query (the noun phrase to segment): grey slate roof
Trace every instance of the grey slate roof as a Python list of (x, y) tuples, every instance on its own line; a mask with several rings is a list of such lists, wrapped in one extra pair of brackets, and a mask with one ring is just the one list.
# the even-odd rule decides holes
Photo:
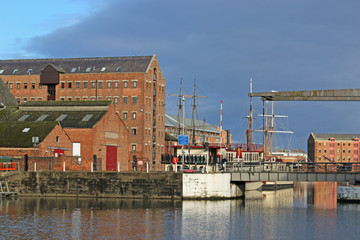
[(48, 135), (54, 128), (58, 123), (56, 122), (0, 122), (0, 147), (32, 147), (34, 146), (32, 142), (32, 137), (39, 137), (40, 144)]
[(325, 133), (327, 134), (321, 133), (311, 133), (311, 134), (315, 140), (329, 140), (331, 138), (335, 138), (335, 141), (338, 140), (352, 141), (356, 138), (359, 138), (360, 140), (360, 134), (337, 134)]
[[(92, 73), (115, 72), (146, 72), (147, 68), (155, 55), (153, 56), (118, 57), (109, 57), (87, 58), (75, 58), (53, 59), (29, 59), (7, 60), (0, 60), (0, 75), (39, 75), (46, 66), (50, 64), (60, 72), (69, 74), (74, 73), (74, 74), (81, 73)], [(106, 67), (105, 71), (101, 71), (103, 67)], [(76, 68), (75, 72), (71, 71)], [(88, 67), (91, 70), (87, 71)], [(29, 68), (32, 71), (29, 73)], [(17, 69), (16, 73), (13, 72)]]
[[(5, 106), (8, 107), (16, 107), (18, 104), (15, 98), (5, 84), (0, 77), (0, 103)], [(1, 108), (3, 106), (0, 106), (0, 110)]]
[[(6, 109), (0, 112), (0, 122), (23, 122), (27, 123), (34, 122), (59, 122), (63, 128), (93, 128), (107, 113), (109, 110), (102, 108), (109, 105), (111, 101), (105, 101), (101, 102), (97, 101), (81, 101), (65, 102), (47, 101), (45, 102), (29, 102), (20, 106), (20, 109)], [(42, 105), (47, 111), (42, 110)], [(65, 107), (71, 106), (70, 110)], [(101, 106), (100, 110), (95, 107)], [(38, 108), (33, 109), (34, 106)], [(22, 107), (26, 105), (28, 107)]]
[[(205, 122), (201, 120), (195, 120), (195, 122), (196, 130), (201, 131), (211, 132), (216, 133), (220, 133), (220, 132), (215, 125), (210, 125)], [(173, 115), (165, 114), (165, 126), (171, 127), (175, 127), (175, 128), (179, 127), (179, 124), (178, 117)], [(185, 128), (187, 128), (187, 129), (192, 127), (192, 119), (190, 118), (185, 118), (184, 120)], [(180, 123), (181, 127), (183, 126), (182, 121), (181, 119)]]

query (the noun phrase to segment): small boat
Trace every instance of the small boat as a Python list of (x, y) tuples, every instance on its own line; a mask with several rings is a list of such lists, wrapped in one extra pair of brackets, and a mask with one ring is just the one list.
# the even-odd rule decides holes
[(253, 182), (246, 182), (245, 185), (245, 191), (249, 191), (256, 190), (262, 187), (264, 185), (262, 184), (264, 183), (255, 181)]
[(262, 190), (276, 190), (281, 189), (292, 188), (293, 186), (293, 181), (264, 181), (262, 186)]

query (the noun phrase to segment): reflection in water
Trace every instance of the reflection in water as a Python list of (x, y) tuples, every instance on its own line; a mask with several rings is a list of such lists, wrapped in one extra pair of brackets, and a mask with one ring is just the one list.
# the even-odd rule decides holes
[(296, 183), (293, 189), (285, 189), (277, 191), (259, 192), (252, 192), (243, 200), (207, 201), (131, 200), (109, 199), (91, 199), (29, 198), (7, 199), (0, 200), (0, 220), (4, 228), (0, 233), (0, 238), (27, 239), (357, 239), (360, 232), (357, 227), (357, 223), (360, 216), (360, 204), (336, 204), (336, 183)]

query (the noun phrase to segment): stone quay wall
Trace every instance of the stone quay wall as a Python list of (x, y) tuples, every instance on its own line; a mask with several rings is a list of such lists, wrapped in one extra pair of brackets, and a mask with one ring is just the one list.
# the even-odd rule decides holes
[(36, 172), (12, 172), (0, 174), (0, 180), (3, 187), (7, 181), (9, 187), (9, 191), (17, 192), (20, 196), (55, 197), (97, 197), (134, 198), (170, 199), (182, 199), (182, 174), (171, 172), (153, 172), (149, 173), (139, 172), (75, 172), (69, 171), (65, 172), (49, 171), (38, 171)]

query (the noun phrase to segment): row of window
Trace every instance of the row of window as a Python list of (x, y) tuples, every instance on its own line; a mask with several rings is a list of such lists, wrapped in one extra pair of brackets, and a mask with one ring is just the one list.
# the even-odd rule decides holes
[[(351, 157), (349, 157), (346, 159), (350, 162), (351, 161)], [(323, 159), (320, 157), (318, 157), (318, 160), (320, 161)], [(337, 157), (337, 161), (340, 161), (340, 157)], [(342, 159), (344, 162), (346, 158), (344, 157)]]
[[(35, 82), (31, 82), (30, 84), (26, 82), (24, 83), (23, 84), (23, 89), (36, 89), (36, 84)], [(14, 89), (14, 84), (11, 82), (6, 82), (7, 86), (10, 90), (13, 89)], [(21, 83), (17, 82), (19, 83), (16, 83), (16, 89), (21, 89)], [(42, 86), (39, 82), (38, 87), (38, 89), (42, 89)]]
[[(346, 153), (346, 150), (344, 149), (343, 148), (342, 153)], [(324, 149), (323, 152), (326, 153), (327, 153), (327, 149)], [(318, 152), (321, 153), (322, 151), (322, 149), (319, 149)], [(340, 153), (340, 149), (337, 149), (337, 153)], [(348, 149), (348, 153), (351, 153), (351, 151), (352, 150)]]
[[(84, 101), (87, 101), (88, 99), (92, 101), (98, 100), (101, 101), (105, 99), (109, 101), (113, 100), (112, 99), (112, 97), (108, 97), (104, 98), (102, 96), (98, 96), (98, 97), (93, 96), (91, 97), (82, 97), (83, 102)], [(63, 101), (67, 100), (68, 101), (72, 101), (73, 99), (73, 97), (69, 97), (65, 98), (66, 97), (60, 97), (60, 100)], [(139, 97), (135, 96), (130, 98), (132, 98), (132, 103), (135, 104), (138, 102), (138, 98)], [(119, 103), (119, 97), (113, 97), (115, 105)], [(126, 104), (128, 103), (128, 97), (123, 97), (123, 103)], [(81, 100), (81, 97), (75, 97), (76, 102)]]
[[(89, 85), (87, 81), (83, 82), (75, 82), (75, 85), (73, 86), (73, 82), (61, 82), (60, 85), (61, 89), (65, 89), (66, 86), (69, 89), (76, 88), (78, 89), (83, 88), (85, 89), (89, 87)], [(106, 81), (106, 84), (107, 88), (119, 88), (119, 81), (113, 81), (115, 82), (110, 81)], [(91, 81), (90, 84), (91, 84), (91, 88), (103, 88), (103, 81)], [(130, 82), (126, 80), (124, 81), (123, 82), (123, 88), (128, 88), (129, 86), (128, 82)], [(132, 80), (132, 86), (133, 88), (137, 88), (137, 80)]]
[[(145, 144), (145, 150), (146, 152), (150, 152), (151, 150), (151, 146), (153, 145), (149, 144)], [(158, 151), (161, 152), (165, 151), (164, 150), (164, 146), (162, 145), (158, 147)], [(132, 144), (132, 151), (135, 152), (136, 152), (136, 144)]]
[[(321, 146), (322, 146), (322, 143), (320, 141), (318, 145)], [(323, 144), (325, 146), (327, 146), (327, 144), (325, 141)], [(347, 144), (344, 143), (342, 143), (342, 146), (344, 146)], [(338, 141), (337, 146), (340, 146), (340, 144)], [(347, 145), (350, 146), (351, 146), (351, 143), (348, 143)]]

